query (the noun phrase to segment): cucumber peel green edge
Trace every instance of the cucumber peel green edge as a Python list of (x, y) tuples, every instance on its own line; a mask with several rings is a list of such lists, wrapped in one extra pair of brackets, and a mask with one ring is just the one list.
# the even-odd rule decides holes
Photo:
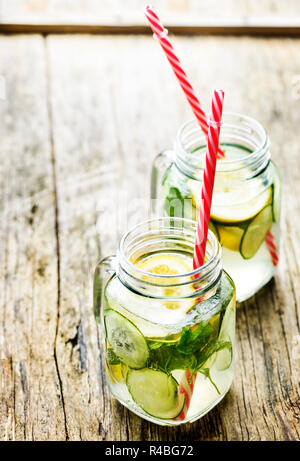
[[(243, 235), (241, 239), (240, 248), (240, 252), (241, 256), (245, 259), (251, 259), (256, 253), (260, 247), (265, 238), (267, 233), (272, 225), (273, 216), (272, 205), (267, 205), (251, 220), (245, 230)], [(250, 232), (253, 231), (253, 226), (257, 225), (257, 221), (259, 223), (255, 238), (249, 241), (245, 240), (251, 238)], [(268, 219), (264, 219), (266, 214)], [(266, 223), (263, 228), (261, 226)], [(257, 232), (260, 232), (258, 237)], [(260, 225), (261, 220), (263, 221)]]
[[(149, 348), (147, 342), (145, 338), (138, 328), (128, 319), (118, 312), (112, 309), (107, 309), (104, 315), (104, 319), (106, 334), (107, 339), (116, 356), (120, 358), (121, 361), (129, 366), (134, 369), (138, 369), (143, 368), (146, 364), (149, 357)], [(108, 316), (112, 316), (111, 315), (115, 316), (116, 324), (119, 320), (119, 326), (126, 331), (126, 325), (130, 336), (134, 336), (133, 344), (138, 343), (140, 347), (139, 356), (134, 357), (134, 355), (129, 353), (122, 354), (122, 351), (119, 350), (117, 346), (112, 343), (113, 341), (107, 324)]]
[[(186, 398), (184, 394), (179, 392), (179, 386), (175, 378), (170, 374), (168, 374), (160, 370), (155, 370), (151, 368), (144, 368), (137, 370), (129, 370), (126, 379), (126, 384), (129, 392), (134, 402), (142, 408), (142, 410), (151, 416), (163, 419), (173, 419), (179, 416), (184, 407)], [(155, 374), (163, 376), (167, 380), (174, 385), (174, 406), (164, 412), (161, 408), (166, 401), (167, 396), (162, 394), (161, 399), (158, 400), (156, 394), (156, 400), (150, 387), (153, 386), (155, 379)], [(141, 386), (138, 382), (135, 390), (134, 388), (134, 383), (130, 382), (133, 376), (150, 374), (152, 375), (148, 383), (144, 379), (144, 384), (146, 385), (146, 389), (141, 390)], [(151, 402), (148, 406), (146, 402), (148, 394), (150, 397)], [(157, 406), (157, 411), (155, 411), (155, 403)], [(142, 397), (137, 394), (142, 393)], [(151, 404), (153, 408), (150, 408)]]

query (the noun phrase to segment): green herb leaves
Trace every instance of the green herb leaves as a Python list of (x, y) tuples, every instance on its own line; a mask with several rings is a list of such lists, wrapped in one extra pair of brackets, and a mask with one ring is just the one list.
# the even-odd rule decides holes
[(231, 352), (232, 346), (230, 341), (222, 341), (218, 340), (219, 321), (214, 322), (203, 321), (193, 328), (185, 327), (178, 343), (170, 342), (170, 343), (155, 341), (149, 341), (148, 344), (150, 351), (149, 366), (156, 368), (169, 373), (177, 369), (185, 370), (189, 369), (193, 372), (200, 371), (214, 354), (226, 348)]
[(108, 348), (107, 351), (107, 360), (110, 365), (116, 365), (121, 363), (121, 361), (119, 357), (115, 354), (111, 348)]
[(185, 355), (193, 353), (196, 353), (205, 347), (213, 333), (213, 329), (209, 322), (201, 322), (195, 329), (185, 328), (181, 337), (178, 345), (177, 350)]

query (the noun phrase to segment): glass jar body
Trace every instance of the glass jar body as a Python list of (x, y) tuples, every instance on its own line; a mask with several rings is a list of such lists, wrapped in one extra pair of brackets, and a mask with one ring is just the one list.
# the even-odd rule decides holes
[[(222, 399), (229, 389), (233, 380), (234, 366), (235, 315), (235, 288), (232, 281), (219, 265), (213, 271), (200, 277), (201, 281), (187, 275), (182, 278), (179, 274), (172, 280), (163, 278), (155, 273), (148, 276), (134, 273), (135, 283), (128, 283), (128, 267), (124, 271), (118, 258), (103, 261), (98, 266), (95, 273), (94, 292), (95, 313), (103, 341), (103, 350), (106, 360), (107, 383), (113, 396), (133, 412), (150, 421), (163, 425), (176, 425), (193, 421), (203, 416)], [(167, 257), (166, 261), (183, 261), (183, 266), (188, 260), (186, 241), (182, 248), (177, 235), (173, 242), (167, 241), (167, 252), (161, 249), (165, 246), (162, 242), (157, 252), (150, 252), (153, 261)], [(147, 261), (148, 255), (144, 253), (142, 259)], [(214, 239), (211, 232), (210, 239)]]
[[(279, 261), (281, 192), (281, 179), (277, 166), (270, 160), (269, 142), (263, 129), (258, 123), (247, 117), (233, 114), (226, 125), (222, 126), (220, 140), (221, 146), (225, 153), (225, 159), (217, 162), (214, 191), (211, 213), (210, 227), (222, 245), (223, 266), (235, 282), (238, 301), (242, 301), (253, 295), (273, 277)], [(173, 154), (167, 153), (163, 162), (161, 153), (154, 162), (152, 178), (151, 195), (152, 216), (178, 216), (191, 219), (197, 219), (197, 211), (200, 205), (205, 151), (205, 140), (200, 130), (191, 123), (185, 125), (178, 135)], [(160, 175), (156, 172), (160, 169)]]

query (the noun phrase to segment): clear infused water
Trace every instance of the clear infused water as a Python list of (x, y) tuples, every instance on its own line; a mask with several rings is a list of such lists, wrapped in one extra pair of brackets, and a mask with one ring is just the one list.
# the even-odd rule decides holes
[[(166, 280), (161, 279), (160, 298), (147, 297), (131, 290), (121, 282), (117, 276), (112, 276), (105, 289), (104, 321), (105, 325), (107, 363), (107, 380), (112, 394), (122, 403), (132, 411), (150, 421), (165, 425), (175, 425), (197, 419), (208, 411), (221, 400), (229, 389), (232, 382), (234, 369), (235, 309), (235, 288), (229, 276), (224, 271), (220, 280), (210, 296), (199, 298), (194, 296), (193, 284), (186, 286), (169, 287)], [(151, 274), (171, 275), (189, 272), (192, 267), (192, 256), (179, 252), (169, 252), (148, 255), (136, 262), (137, 266)], [(188, 371), (194, 378), (194, 389), (190, 396), (190, 403), (187, 407), (180, 387), (184, 381)]]
[[(279, 259), (279, 231), (280, 209), (281, 183), (277, 168), (270, 162), (265, 169), (258, 176), (255, 170), (251, 171), (251, 166), (245, 167), (244, 162), (245, 154), (252, 152), (241, 145), (221, 144), (226, 156), (224, 160), (218, 160), (219, 169), (216, 173), (210, 221), (210, 227), (222, 245), (222, 260), (224, 269), (230, 274), (236, 286), (237, 300), (242, 301), (248, 298), (255, 293), (269, 281), (274, 275), (278, 261), (272, 256), (266, 237), (268, 233), (272, 233), (276, 253)], [(197, 219), (201, 196), (202, 183), (186, 176), (173, 163), (164, 176), (161, 189), (162, 193), (160, 214), (174, 216)], [(204, 163), (205, 146), (194, 150), (195, 155), (202, 157)], [(233, 170), (231, 161), (235, 161)], [(237, 163), (241, 158), (241, 166)]]

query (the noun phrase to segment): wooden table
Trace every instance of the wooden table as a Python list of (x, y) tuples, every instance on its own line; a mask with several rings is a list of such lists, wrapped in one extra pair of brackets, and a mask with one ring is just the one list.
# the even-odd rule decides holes
[(246, 113), (260, 120), (271, 136), (273, 157), (281, 169), (284, 183), (281, 260), (276, 278), (252, 299), (239, 306), (237, 314), (237, 359), (234, 385), (224, 400), (207, 415), (196, 423), (175, 428), (160, 427), (149, 423), (130, 413), (109, 396), (103, 376), (103, 366), (92, 308), (92, 280), (94, 267), (99, 259), (115, 250), (120, 235), (125, 229), (125, 219), (112, 226), (102, 207), (112, 199), (114, 217), (121, 216), (122, 199), (145, 199), (145, 206), (133, 201), (130, 217), (146, 218), (151, 162), (159, 151), (172, 146), (177, 129), (191, 114), (174, 78), (157, 44), (147, 36), (19, 36), (0, 36), (0, 198), (1, 277), (0, 342), (0, 439), (69, 440), (299, 440), (300, 430), (299, 416), (300, 344), (299, 319), (300, 289), (300, 150), (300, 40), (288, 39), (176, 37), (176, 47), (189, 73), (204, 106), (208, 107), (212, 87), (222, 87), (226, 92), (225, 109)]

